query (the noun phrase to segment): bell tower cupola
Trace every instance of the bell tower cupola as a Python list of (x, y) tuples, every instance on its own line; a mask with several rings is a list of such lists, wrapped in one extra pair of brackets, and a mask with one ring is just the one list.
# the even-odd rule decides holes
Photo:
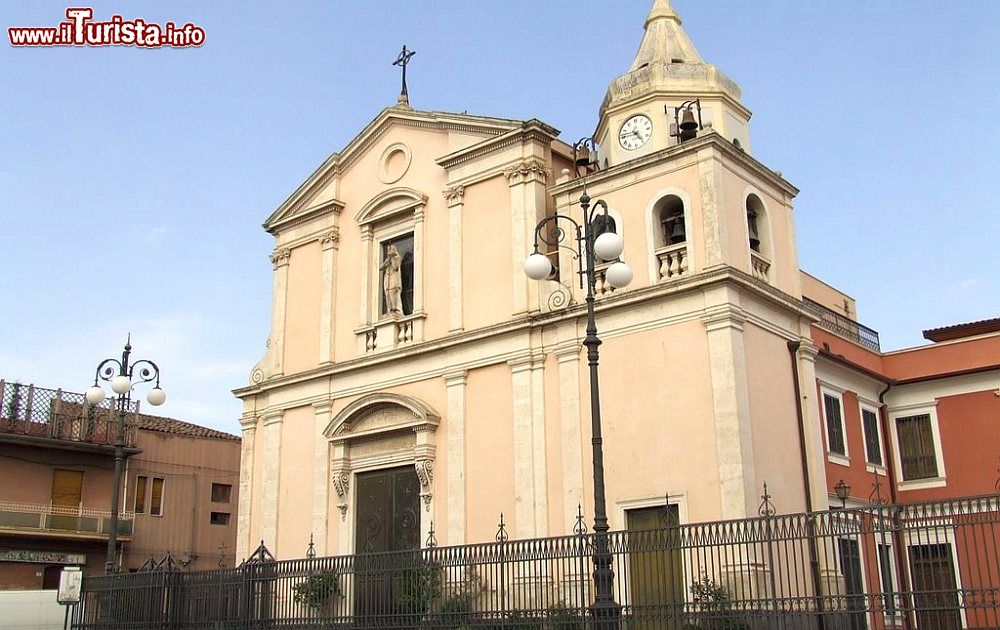
[(601, 148), (600, 160), (608, 166), (616, 165), (677, 144), (705, 133), (716, 132), (749, 152), (748, 122), (752, 113), (742, 105), (740, 87), (713, 64), (705, 62), (682, 26), (682, 21), (668, 0), (655, 0), (644, 26), (645, 31), (629, 71), (611, 81), (600, 110), (600, 119), (594, 136)]

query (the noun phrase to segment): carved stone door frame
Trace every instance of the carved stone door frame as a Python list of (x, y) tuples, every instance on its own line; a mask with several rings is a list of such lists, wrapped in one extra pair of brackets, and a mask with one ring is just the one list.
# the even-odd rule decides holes
[[(354, 554), (355, 528), (354, 519), (348, 517), (352, 506), (357, 504), (354, 476), (358, 473), (406, 465), (414, 466), (420, 485), (420, 496), (425, 516), (420, 519), (421, 545), (425, 544), (430, 532), (434, 499), (433, 479), (436, 454), (436, 431), (441, 418), (430, 406), (415, 398), (392, 393), (376, 393), (364, 396), (352, 402), (334, 416), (323, 432), (331, 446), (330, 474), (337, 508), (341, 518), (337, 554)], [(382, 450), (378, 447), (380, 443), (387, 447)]]

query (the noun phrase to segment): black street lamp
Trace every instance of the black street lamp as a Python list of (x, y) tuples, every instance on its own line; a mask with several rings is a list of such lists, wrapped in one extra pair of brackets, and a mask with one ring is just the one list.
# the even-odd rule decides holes
[(838, 498), (841, 500), (842, 505), (842, 509), (846, 509), (846, 501), (850, 494), (851, 486), (847, 484), (842, 480), (839, 480), (834, 489)]
[(121, 360), (111, 358), (103, 360), (96, 368), (94, 384), (86, 393), (85, 398), (90, 405), (97, 405), (105, 400), (105, 391), (98, 385), (99, 380), (109, 382), (113, 391), (117, 396), (114, 406), (117, 412), (117, 429), (114, 446), (114, 484), (112, 490), (108, 544), (107, 550), (106, 573), (112, 573), (116, 571), (118, 519), (121, 479), (126, 443), (125, 438), (126, 415), (130, 408), (132, 387), (139, 383), (155, 382), (155, 386), (147, 395), (147, 401), (154, 406), (162, 405), (166, 399), (166, 394), (160, 387), (160, 370), (156, 364), (147, 360), (141, 360), (130, 363), (131, 346), (129, 337), (123, 351)]
[[(621, 237), (613, 231), (605, 231), (595, 235), (595, 218), (602, 217), (601, 227), (605, 229), (610, 225), (607, 204), (602, 200), (591, 201), (584, 183), (584, 190), (580, 198), (583, 221), (582, 225), (568, 215), (556, 214), (545, 218), (536, 225), (534, 251), (526, 260), (524, 265), (526, 274), (531, 279), (540, 280), (552, 277), (555, 270), (548, 256), (538, 251), (539, 243), (569, 250), (575, 259), (580, 261), (579, 279), (581, 288), (586, 287), (587, 323), (585, 341), (589, 368), (592, 435), (594, 495), (594, 567), (595, 600), (592, 613), (597, 623), (595, 627), (602, 630), (619, 626), (621, 607), (614, 601), (612, 561), (608, 533), (609, 529), (606, 506), (598, 367), (598, 349), (602, 342), (598, 337), (594, 311), (597, 261), (616, 261), (622, 253), (624, 245)], [(623, 288), (632, 281), (632, 271), (626, 263), (618, 261), (609, 265), (605, 271), (605, 279), (613, 288)], [(574, 145), (574, 155), (577, 166), (588, 170), (595, 162), (592, 155), (596, 150), (593, 140), (588, 138)], [(559, 222), (569, 225), (565, 229)], [(575, 244), (562, 244), (574, 240)]]

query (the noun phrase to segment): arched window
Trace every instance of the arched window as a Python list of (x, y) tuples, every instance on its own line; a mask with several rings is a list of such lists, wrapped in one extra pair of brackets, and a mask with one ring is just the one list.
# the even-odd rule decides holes
[(654, 217), (660, 227), (657, 242), (657, 247), (665, 247), (686, 242), (685, 212), (683, 201), (676, 195), (667, 195), (658, 201), (654, 210)]
[(746, 210), (749, 246), (752, 251), (759, 253), (764, 253), (766, 244), (762, 241), (764, 232), (766, 216), (763, 204), (757, 195), (751, 194), (747, 197), (746, 204)]

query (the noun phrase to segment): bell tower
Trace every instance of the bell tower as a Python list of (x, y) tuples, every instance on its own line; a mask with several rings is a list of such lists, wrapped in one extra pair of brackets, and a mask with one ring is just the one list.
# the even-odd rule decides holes
[(656, 0), (644, 24), (645, 32), (629, 71), (611, 81), (600, 109), (600, 118), (594, 137), (602, 149), (599, 157), (602, 167), (614, 166), (694, 138), (706, 130), (713, 130), (744, 150), (749, 151), (748, 122), (752, 113), (740, 102), (741, 92), (739, 86), (714, 65), (705, 62), (681, 25), (682, 21), (668, 0)]

